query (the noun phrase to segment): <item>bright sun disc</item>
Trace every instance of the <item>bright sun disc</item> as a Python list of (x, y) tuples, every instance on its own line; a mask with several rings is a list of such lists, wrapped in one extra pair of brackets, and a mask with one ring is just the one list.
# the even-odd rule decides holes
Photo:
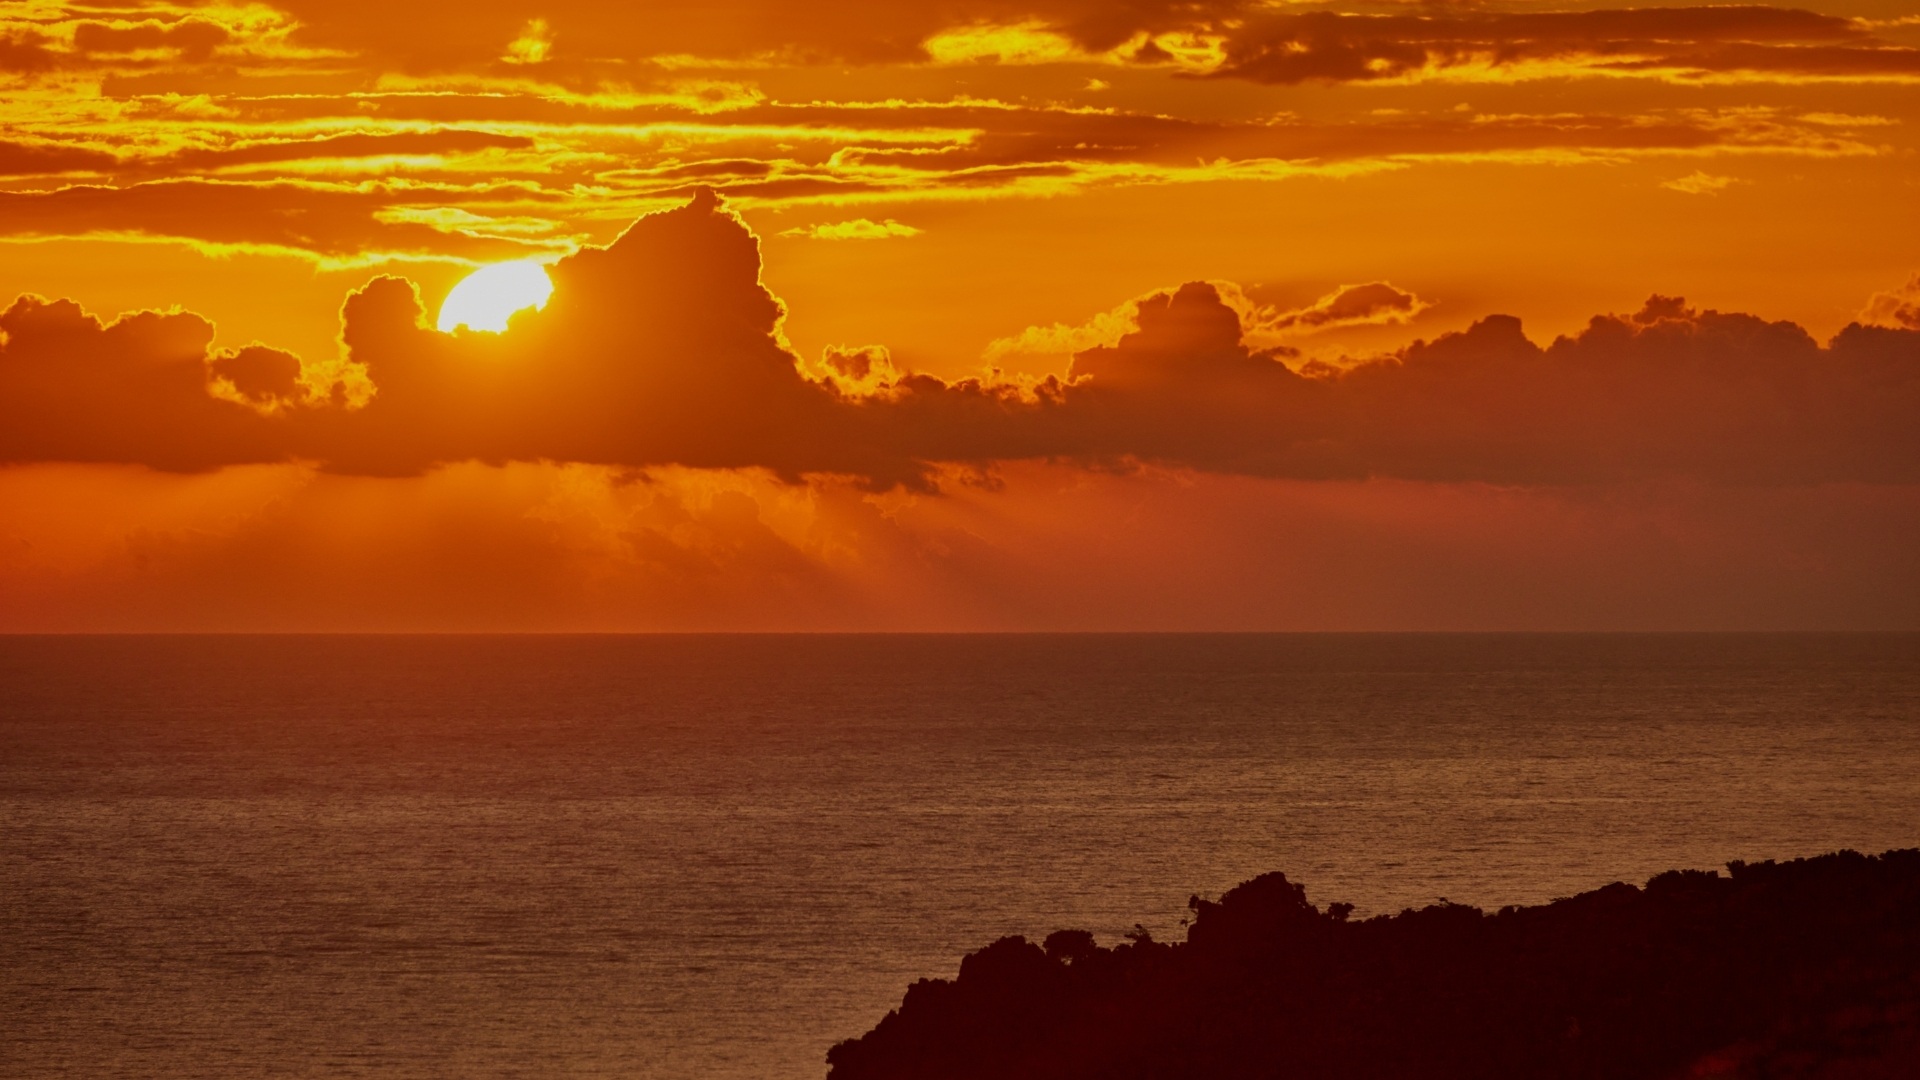
[(474, 330), (501, 332), (506, 331), (510, 315), (527, 308), (544, 308), (553, 290), (552, 282), (541, 264), (530, 259), (485, 266), (460, 281), (447, 296), (440, 311), (437, 324), (440, 331), (449, 332), (462, 325)]

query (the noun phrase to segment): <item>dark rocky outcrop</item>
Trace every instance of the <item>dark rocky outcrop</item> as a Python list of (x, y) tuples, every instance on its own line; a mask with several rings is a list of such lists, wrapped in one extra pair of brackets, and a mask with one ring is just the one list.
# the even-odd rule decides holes
[(1168, 945), (1141, 934), (1105, 949), (1084, 931), (1055, 932), (1042, 945), (1008, 937), (964, 958), (957, 980), (920, 980), (872, 1031), (830, 1050), (831, 1080), (1146, 1080), (1150, 1078), (1299, 1078), (1303, 1080), (1614, 1080), (1721, 1077), (1920, 1078), (1920, 849), (1873, 856), (1847, 852), (1781, 863), (1731, 864), (1727, 873), (1670, 870), (1640, 888), (1620, 883), (1542, 906), (1485, 910), (1448, 903), (1357, 921), (1346, 904), (1317, 909), (1282, 873), (1263, 875), (1211, 902), (1195, 897), (1187, 941)]

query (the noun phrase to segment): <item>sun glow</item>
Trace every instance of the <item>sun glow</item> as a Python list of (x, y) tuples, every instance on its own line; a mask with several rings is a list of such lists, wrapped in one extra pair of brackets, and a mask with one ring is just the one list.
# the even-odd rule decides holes
[(443, 302), (436, 325), (441, 332), (451, 332), (459, 326), (496, 333), (506, 331), (511, 315), (528, 308), (544, 308), (553, 291), (553, 285), (543, 265), (531, 259), (484, 266), (458, 283)]

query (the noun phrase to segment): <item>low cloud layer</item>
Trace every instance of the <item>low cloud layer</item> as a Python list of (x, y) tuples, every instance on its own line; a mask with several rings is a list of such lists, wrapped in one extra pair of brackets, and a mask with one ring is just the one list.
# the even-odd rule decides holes
[[(412, 283), (383, 276), (351, 295), (342, 312), (348, 379), (266, 348), (210, 354), (213, 327), (195, 314), (140, 313), (106, 325), (70, 304), (23, 297), (0, 317), (0, 462), (119, 462), (182, 471), (299, 460), (339, 473), (411, 476), (450, 462), (560, 461), (627, 467), (761, 468), (790, 479), (831, 473), (872, 488), (927, 487), (944, 468), (1037, 458), (1110, 468), (1146, 464), (1217, 473), (1293, 479), (1365, 478), (1558, 484), (1679, 478), (1734, 483), (1920, 482), (1920, 336), (1896, 300), (1876, 299), (1881, 325), (1852, 324), (1824, 346), (1793, 324), (1692, 308), (1677, 298), (1655, 297), (1636, 314), (1597, 316), (1583, 332), (1540, 347), (1508, 316), (1349, 365), (1298, 364), (1288, 351), (1252, 347), (1240, 312), (1212, 284), (1192, 283), (1135, 303), (1131, 329), (1114, 344), (1079, 351), (1068, 372), (1039, 381), (947, 380), (898, 370), (882, 351), (838, 350), (817, 368), (791, 353), (779, 331), (784, 308), (761, 282), (757, 238), (710, 193), (680, 209), (643, 218), (608, 248), (590, 248), (554, 264), (550, 305), (518, 315), (505, 335), (436, 332)], [(1303, 327), (1405, 316), (1422, 301), (1378, 282), (1344, 289), (1289, 317)]]
[(990, 485), (955, 476), (938, 495), (864, 492), (857, 483), (823, 480), (796, 487), (756, 471), (460, 464), (406, 479), (329, 475), (289, 464), (163, 475), (127, 466), (31, 465), (0, 468), (0, 630), (25, 631), (1211, 630), (1920, 628), (1920, 486), (1840, 484), (1764, 487), (1673, 482), (1555, 487), (1370, 481), (1289, 481), (1150, 470), (1103, 473), (1065, 465), (1014, 463), (996, 469)]

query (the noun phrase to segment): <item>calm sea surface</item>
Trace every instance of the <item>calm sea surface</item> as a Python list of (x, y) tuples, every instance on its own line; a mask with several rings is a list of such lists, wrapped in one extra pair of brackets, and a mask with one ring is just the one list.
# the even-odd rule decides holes
[(1176, 940), (1186, 899), (1276, 868), (1307, 884), (1310, 896), (1378, 912), (1445, 898), (1485, 905), (1538, 901), (1679, 866), (1920, 844), (1920, 636), (999, 636), (989, 637), (399, 638), (0, 638), (0, 1074), (11, 1078), (237, 1076), (819, 1078), (828, 1045), (871, 1027), (915, 977), (952, 974), (961, 955), (1001, 935), (1083, 926), (1109, 941), (1136, 923)]

